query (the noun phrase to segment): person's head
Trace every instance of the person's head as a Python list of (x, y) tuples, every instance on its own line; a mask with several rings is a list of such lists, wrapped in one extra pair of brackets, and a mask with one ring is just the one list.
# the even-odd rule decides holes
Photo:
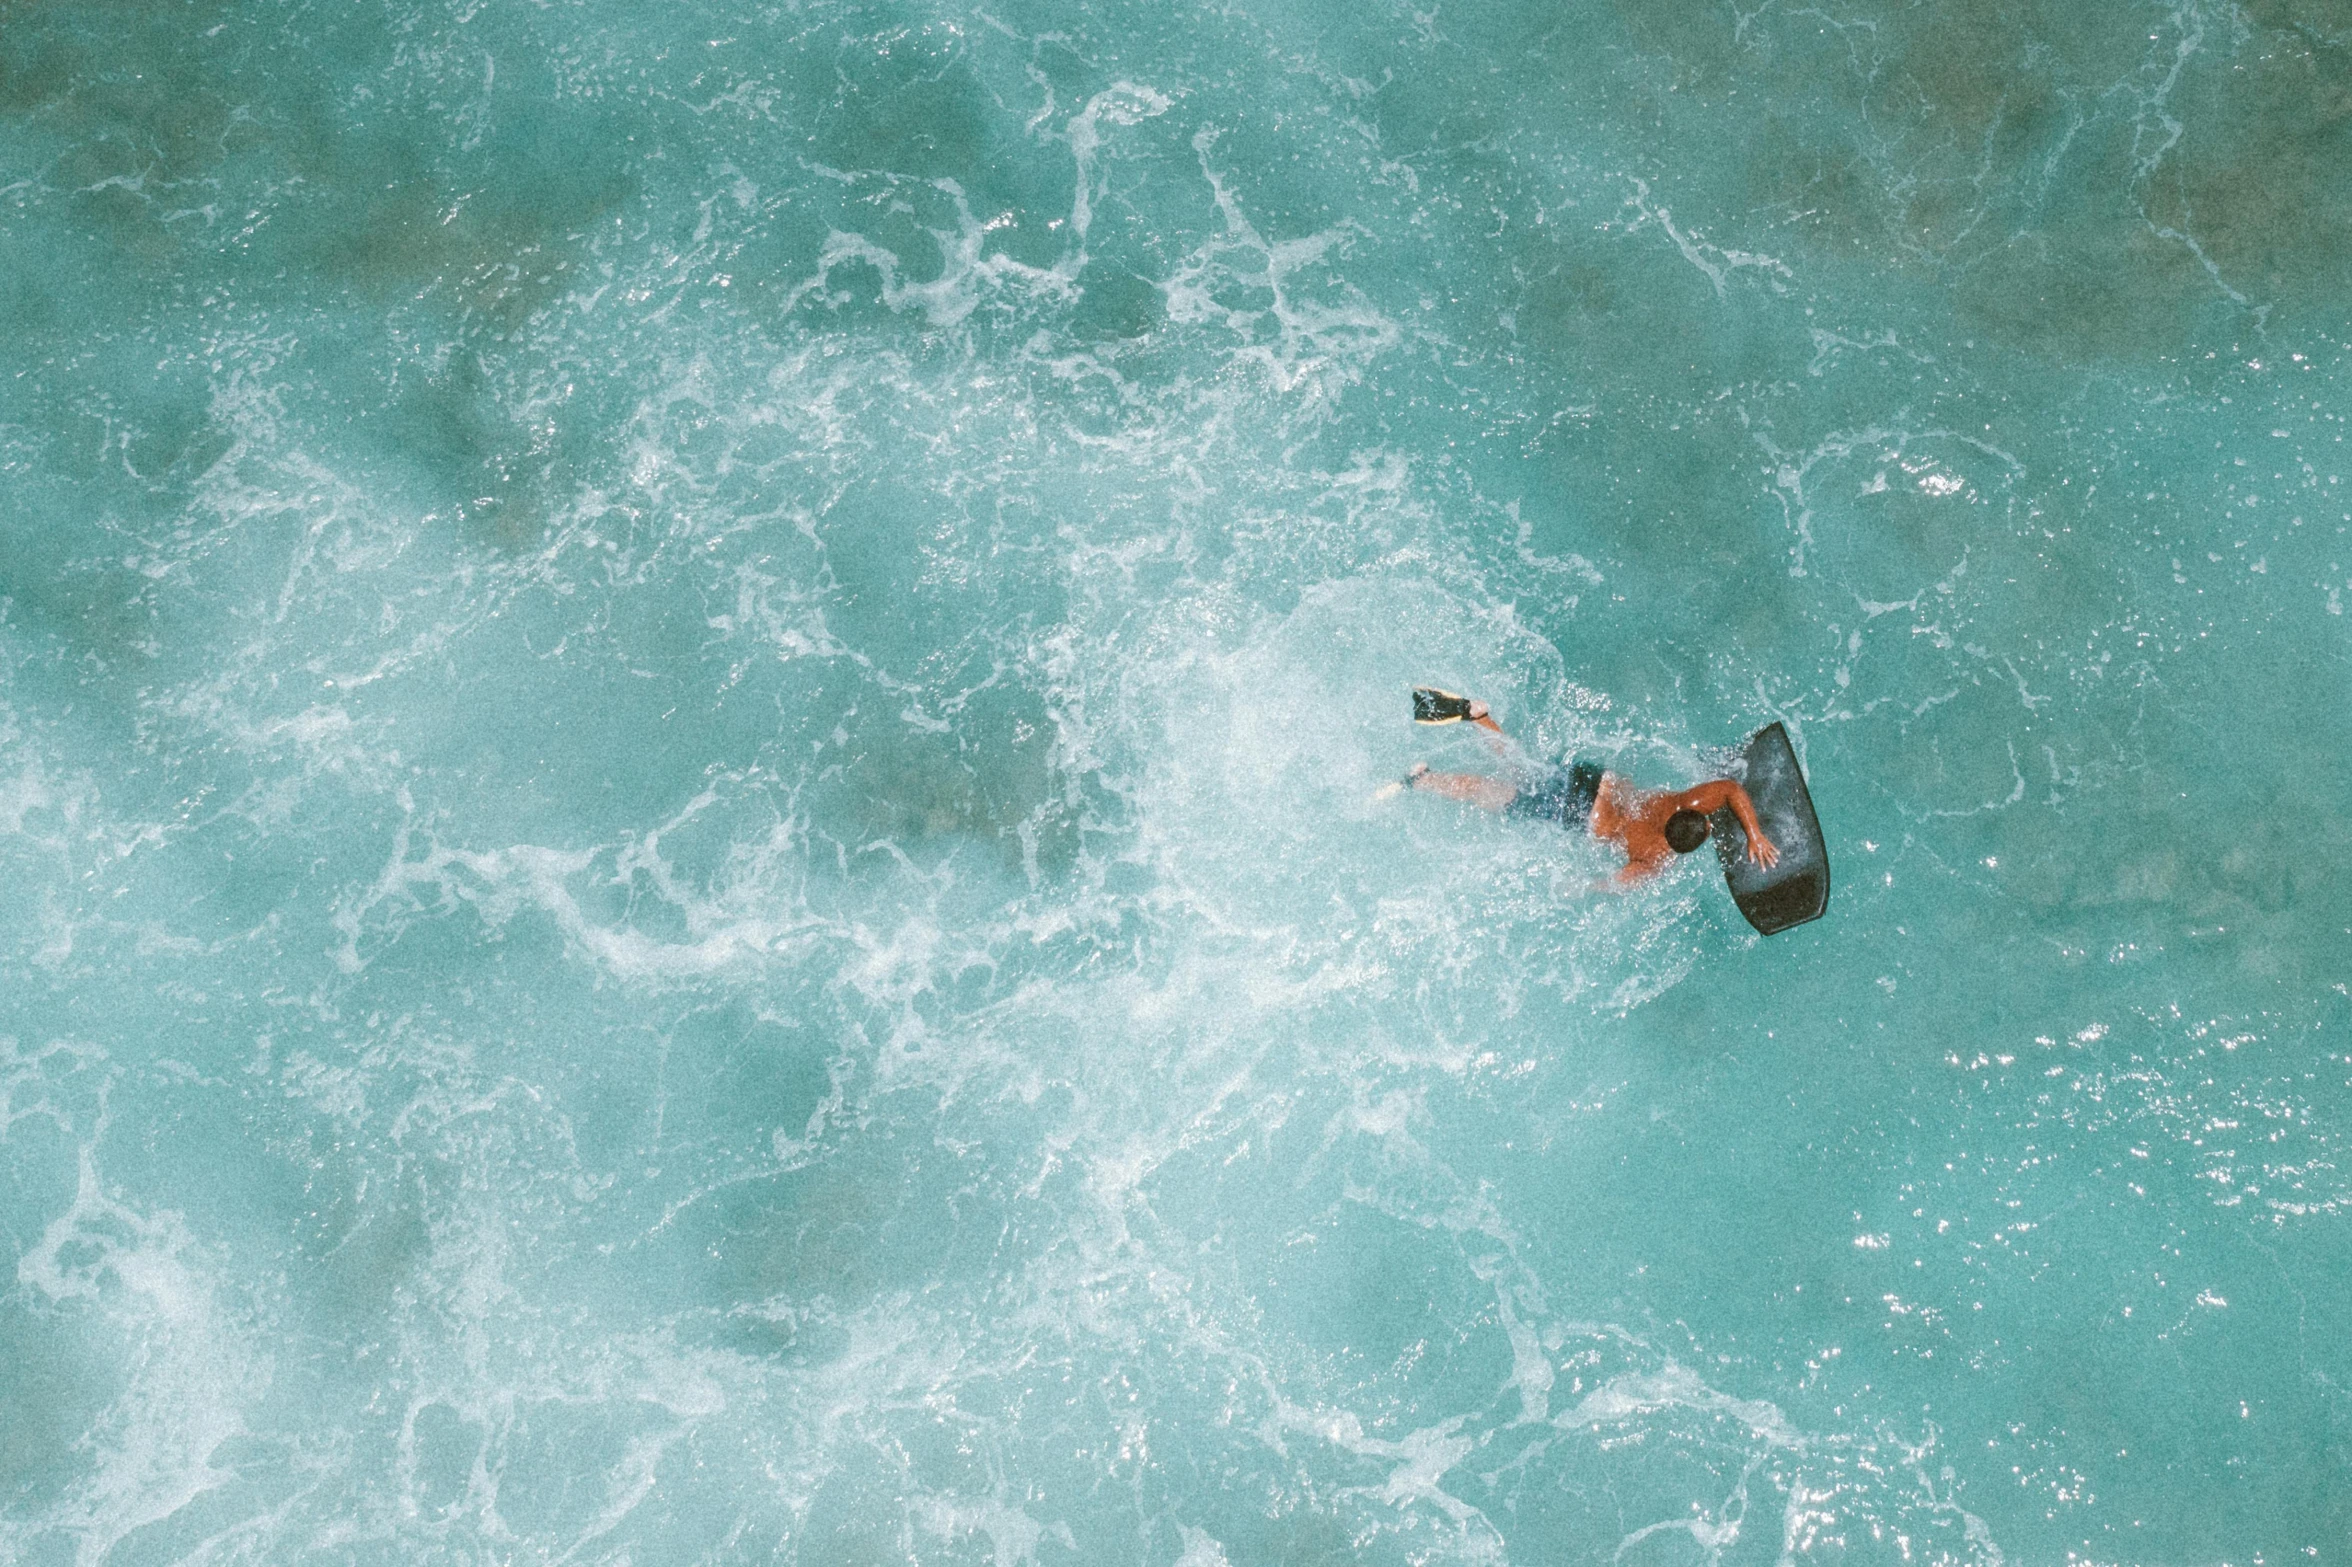
[(1676, 810), (1668, 819), (1663, 830), (1668, 845), (1678, 854), (1687, 854), (1698, 848), (1710, 835), (1710, 823), (1707, 816), (1689, 809)]

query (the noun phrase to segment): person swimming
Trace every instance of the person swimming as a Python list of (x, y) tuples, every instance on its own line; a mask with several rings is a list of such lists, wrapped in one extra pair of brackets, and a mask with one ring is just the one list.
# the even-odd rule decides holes
[[(1406, 789), (1437, 794), (1507, 816), (1552, 822), (1568, 830), (1582, 829), (1625, 854), (1627, 865), (1613, 878), (1615, 886), (1630, 886), (1658, 873), (1674, 856), (1691, 852), (1710, 838), (1712, 814), (1728, 806), (1745, 834), (1749, 860), (1769, 869), (1780, 856), (1764, 832), (1750, 796), (1739, 782), (1719, 778), (1679, 791), (1642, 791), (1590, 761), (1579, 759), (1521, 785), (1510, 780), (1465, 773), (1442, 773), (1418, 762), (1400, 782), (1382, 791), (1384, 795)], [(1510, 759), (1514, 747), (1482, 701), (1422, 687), (1414, 692), (1416, 722), (1431, 724), (1465, 721), (1486, 731), (1498, 754)]]

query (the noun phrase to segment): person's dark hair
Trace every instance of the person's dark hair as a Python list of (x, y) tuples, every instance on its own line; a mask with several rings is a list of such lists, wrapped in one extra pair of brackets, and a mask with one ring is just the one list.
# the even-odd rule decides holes
[(1673, 812), (1664, 826), (1664, 835), (1670, 847), (1678, 854), (1687, 854), (1698, 848), (1710, 835), (1710, 823), (1707, 816), (1688, 808)]

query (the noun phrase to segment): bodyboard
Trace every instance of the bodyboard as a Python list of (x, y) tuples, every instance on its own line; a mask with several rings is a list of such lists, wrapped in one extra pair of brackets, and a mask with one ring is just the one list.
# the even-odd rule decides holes
[(1801, 768), (1781, 722), (1776, 722), (1752, 735), (1742, 750), (1736, 775), (1750, 796), (1766, 834), (1781, 855), (1769, 871), (1752, 863), (1746, 856), (1746, 837), (1729, 808), (1714, 814), (1714, 837), (1727, 884), (1743, 915), (1757, 932), (1768, 936), (1817, 919), (1825, 912), (1830, 888), (1830, 870), (1824, 840)]

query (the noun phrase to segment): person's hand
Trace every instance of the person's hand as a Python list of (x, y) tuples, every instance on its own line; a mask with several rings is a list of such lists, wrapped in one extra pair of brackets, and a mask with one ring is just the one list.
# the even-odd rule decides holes
[(1775, 865), (1780, 857), (1779, 851), (1762, 832), (1748, 834), (1748, 856), (1752, 862), (1763, 868), (1769, 869)]

